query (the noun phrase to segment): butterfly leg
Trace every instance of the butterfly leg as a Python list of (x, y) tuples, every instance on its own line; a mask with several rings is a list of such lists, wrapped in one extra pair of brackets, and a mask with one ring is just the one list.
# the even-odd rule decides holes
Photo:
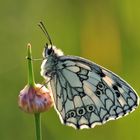
[(34, 61), (39, 61), (37, 60), (43, 61), (45, 59), (43, 58), (30, 58), (27, 56), (26, 55), (26, 59)]
[(52, 78), (50, 77), (48, 81), (47, 82), (44, 80), (41, 85), (43, 85), (37, 90), (39, 91), (40, 90), (50, 82)]

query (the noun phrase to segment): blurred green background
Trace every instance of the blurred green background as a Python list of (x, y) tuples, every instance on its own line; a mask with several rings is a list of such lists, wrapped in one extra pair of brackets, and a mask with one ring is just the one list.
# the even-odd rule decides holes
[[(24, 87), (27, 82), (27, 65), (25, 57), (26, 57), (26, 46), (29, 41), (32, 44), (33, 58), (41, 58), (43, 47), (47, 40), (37, 25), (40, 20), (44, 21), (45, 24), (55, 45), (63, 50), (67, 54), (82, 56), (91, 60), (115, 72), (131, 84), (138, 93), (140, 90), (140, 12), (140, 0), (134, 0), (88, 0), (87, 1), (81, 0), (42, 0), (38, 1), (28, 0), (20, 1), (22, 0), (1, 0), (0, 5), (0, 65), (0, 91), (0, 140), (35, 140), (34, 117), (23, 112), (18, 108), (17, 101), (19, 91)], [(95, 127), (94, 129), (77, 131), (72, 128), (61, 125), (58, 116), (53, 108), (47, 112), (42, 114), (42, 118), (43, 140), (103, 140), (133, 140), (131, 139), (140, 140), (140, 113), (139, 109), (128, 116), (118, 120), (109, 122), (104, 125)], [(40, 75), (40, 66), (41, 62), (36, 61), (34, 64), (36, 82), (41, 82), (44, 80)]]

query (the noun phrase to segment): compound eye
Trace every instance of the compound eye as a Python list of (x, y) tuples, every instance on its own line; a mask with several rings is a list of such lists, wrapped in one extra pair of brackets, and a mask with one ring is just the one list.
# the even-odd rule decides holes
[(50, 46), (48, 46), (47, 42), (44, 49), (43, 55), (45, 58), (52, 54), (54, 52), (52, 46), (48, 45)]
[(49, 55), (53, 52), (52, 48), (53, 47), (47, 49), (47, 55)]

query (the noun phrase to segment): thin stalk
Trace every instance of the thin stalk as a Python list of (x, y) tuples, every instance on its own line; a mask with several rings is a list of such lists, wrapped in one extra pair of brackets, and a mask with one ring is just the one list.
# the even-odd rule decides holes
[(35, 84), (34, 75), (33, 68), (32, 57), (31, 46), (29, 43), (27, 46), (27, 52), (28, 56), (27, 54), (28, 64), (28, 85), (33, 86), (34, 88)]
[[(33, 68), (32, 57), (31, 46), (29, 43), (27, 46), (27, 52), (28, 66), (28, 85), (34, 87), (35, 87), (35, 83), (34, 74)], [(35, 120), (36, 134), (36, 140), (42, 140), (41, 129), (40, 113), (36, 113), (34, 114)]]
[(41, 126), (40, 113), (35, 113), (37, 114), (34, 114), (35, 119), (36, 133), (36, 140), (42, 140), (41, 130)]

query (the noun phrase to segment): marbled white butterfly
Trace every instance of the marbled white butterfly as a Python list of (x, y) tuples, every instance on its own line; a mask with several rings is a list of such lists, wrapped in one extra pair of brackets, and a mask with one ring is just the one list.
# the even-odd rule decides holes
[(47, 31), (42, 22), (41, 21), (39, 25), (43, 31), (46, 35), (51, 45), (46, 45), (43, 52), (43, 56), (44, 58), (41, 67), (41, 74), (47, 81), (49, 78), (49, 88), (51, 89), (54, 102), (55, 109), (59, 115), (61, 122), (66, 125), (71, 126), (78, 129), (88, 128), (92, 128), (96, 125), (103, 124), (110, 120), (114, 120), (126, 115), (134, 110), (138, 106), (139, 102), (139, 98), (138, 96), (132, 87), (118, 76), (112, 72), (86, 59), (80, 57), (74, 56), (65, 56), (62, 51), (53, 46), (50, 38)]

